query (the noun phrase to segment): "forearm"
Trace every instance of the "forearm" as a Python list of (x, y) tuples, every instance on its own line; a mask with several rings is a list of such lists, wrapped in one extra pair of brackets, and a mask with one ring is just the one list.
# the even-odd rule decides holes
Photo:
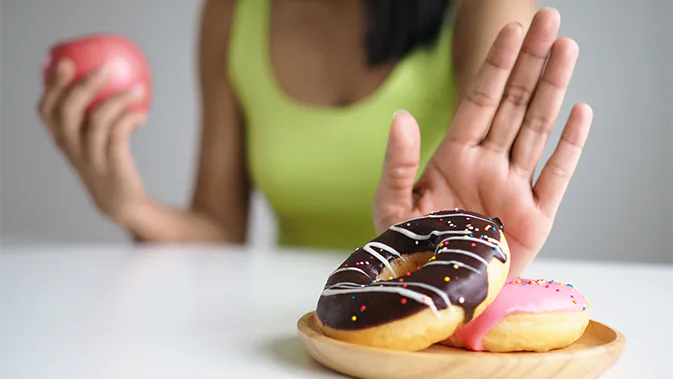
[(500, 30), (507, 24), (516, 21), (522, 24), (525, 30), (527, 30), (538, 7), (536, 0), (460, 0), (457, 9), (452, 43), (453, 55), (453, 65), (456, 79), (457, 91), (460, 98), (464, 96), (479, 68), (483, 63), (490, 48)]
[(227, 228), (213, 217), (208, 215), (204, 212), (193, 209), (180, 209), (171, 207), (151, 199), (148, 199), (128, 213), (120, 223), (125, 230), (138, 242), (181, 243), (244, 243), (246, 225), (238, 225), (232, 228)]
[(250, 188), (244, 144), (244, 121), (237, 97), (229, 80), (228, 61), (229, 39), (236, 0), (210, 0), (203, 2), (198, 44), (198, 74), (201, 104), (202, 130), (194, 196), (188, 209), (173, 208), (151, 199), (145, 200), (125, 213), (123, 220), (116, 220), (138, 241), (176, 243), (244, 243), (247, 236), (250, 200)]

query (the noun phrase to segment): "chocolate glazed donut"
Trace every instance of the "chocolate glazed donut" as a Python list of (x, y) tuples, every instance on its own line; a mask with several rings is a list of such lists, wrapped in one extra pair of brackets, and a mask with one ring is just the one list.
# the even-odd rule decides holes
[(498, 218), (488, 218), (480, 214), (460, 209), (440, 211), (394, 225), (376, 238), (354, 252), (330, 276), (319, 299), (316, 312), (318, 323), (323, 332), (330, 337), (353, 343), (392, 349), (417, 350), (449, 337), (457, 327), (468, 322), (482, 312), (504, 285), (509, 268), (509, 252), (503, 232), (504, 227)]

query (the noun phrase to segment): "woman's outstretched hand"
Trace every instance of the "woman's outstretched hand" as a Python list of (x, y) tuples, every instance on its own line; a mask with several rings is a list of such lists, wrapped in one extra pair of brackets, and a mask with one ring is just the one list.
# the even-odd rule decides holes
[(378, 233), (393, 224), (434, 211), (458, 207), (500, 218), (505, 226), (505, 232), (512, 256), (511, 275), (520, 275), (540, 250), (549, 235), (558, 208), (577, 165), (592, 122), (592, 110), (587, 104), (578, 104), (572, 110), (555, 151), (542, 170), (538, 180), (534, 183), (534, 173), (560, 109), (578, 56), (578, 46), (572, 39), (556, 38), (560, 22), (558, 11), (544, 8), (537, 13), (526, 36), (520, 24), (509, 24), (501, 30), (466, 96), (459, 105), (449, 130), (419, 179), (415, 180), (420, 160), (420, 133), (415, 120), (407, 112), (397, 112), (392, 123), (382, 176), (373, 203), (374, 222)]

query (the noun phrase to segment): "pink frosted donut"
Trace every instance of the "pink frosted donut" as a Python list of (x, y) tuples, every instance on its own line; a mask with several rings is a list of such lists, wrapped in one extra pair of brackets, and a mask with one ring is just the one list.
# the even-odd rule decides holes
[(589, 322), (588, 301), (570, 284), (540, 279), (531, 279), (517, 278), (508, 280), (496, 298), (481, 315), (457, 330), (444, 344), (476, 351), (504, 352), (523, 351), (534, 351), (541, 352), (566, 347), (581, 337)]

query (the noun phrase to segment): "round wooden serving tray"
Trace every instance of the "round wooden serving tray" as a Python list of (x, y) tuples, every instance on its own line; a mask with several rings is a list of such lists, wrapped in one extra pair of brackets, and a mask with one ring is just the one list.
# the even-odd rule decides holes
[(605, 325), (592, 320), (581, 338), (569, 347), (544, 353), (521, 352), (515, 353), (499, 353), (477, 352), (437, 345), (415, 352), (387, 350), (352, 344), (330, 338), (321, 333), (315, 321), (314, 311), (302, 316), (297, 325), (301, 342), (310, 355), (320, 363), (340, 373), (362, 379), (395, 379), (410, 378), (437, 379), (441, 378), (482, 379), (519, 379), (523, 378), (588, 379), (596, 378), (614, 365), (622, 353), (625, 343), (625, 338), (620, 332)]

